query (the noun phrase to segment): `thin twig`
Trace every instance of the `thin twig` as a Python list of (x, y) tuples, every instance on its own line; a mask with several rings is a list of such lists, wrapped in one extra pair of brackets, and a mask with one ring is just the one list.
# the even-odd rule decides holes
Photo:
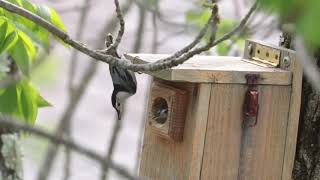
[(118, 18), (120, 27), (116, 38), (114, 44), (112, 45), (116, 50), (117, 48), (120, 43), (124, 33), (125, 25), (125, 24), (121, 10), (118, 0), (114, 0), (114, 3), (116, 7), (116, 11), (117, 17)]
[(172, 55), (160, 61), (158, 61), (159, 63), (167, 61), (169, 61), (174, 58), (177, 58), (184, 54), (188, 52), (193, 48), (199, 43), (206, 33), (207, 32), (212, 20), (213, 20), (213, 12), (205, 25), (200, 31), (193, 41), (189, 44), (183, 48)]
[(33, 127), (29, 125), (23, 123), (22, 124), (20, 120), (14, 119), (8, 116), (5, 116), (1, 115), (0, 118), (0, 123), (1, 127), (11, 128), (14, 129), (27, 132), (45, 138), (49, 140), (53, 143), (57, 145), (62, 145), (67, 147), (99, 163), (109, 167), (114, 170), (119, 174), (128, 179), (135, 180), (138, 178), (128, 173), (128, 171), (127, 170), (111, 161), (105, 161), (104, 157), (100, 155), (96, 152), (87, 148), (87, 147), (81, 145), (60, 134), (55, 134), (49, 133), (39, 128)]

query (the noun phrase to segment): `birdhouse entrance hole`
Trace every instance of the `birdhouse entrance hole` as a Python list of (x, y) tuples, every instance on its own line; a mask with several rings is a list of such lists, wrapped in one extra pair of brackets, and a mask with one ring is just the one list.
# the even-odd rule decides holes
[(152, 106), (152, 112), (153, 118), (156, 122), (160, 124), (164, 124), (167, 121), (168, 117), (168, 106), (167, 101), (163, 98), (159, 97), (155, 99)]

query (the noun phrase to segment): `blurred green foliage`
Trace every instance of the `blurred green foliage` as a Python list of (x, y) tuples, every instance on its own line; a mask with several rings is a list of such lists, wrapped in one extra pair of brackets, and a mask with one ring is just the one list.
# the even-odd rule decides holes
[[(50, 33), (39, 25), (25, 18), (1, 8), (0, 9), (0, 81), (7, 76), (13, 75), (10, 73), (17, 73), (21, 74), (20, 81), (8, 87), (0, 88), (0, 113), (11, 115), (25, 121), (30, 124), (34, 124), (37, 116), (38, 108), (48, 106), (50, 105), (40, 94), (31, 82), (31, 70), (34, 70), (33, 66), (37, 64), (38, 57), (40, 51), (49, 51), (50, 43)], [(45, 19), (63, 31), (67, 31), (56, 11), (46, 6), (34, 4), (27, 0), (6, 0), (9, 2), (33, 13)], [(13, 71), (10, 61), (13, 61), (17, 66), (18, 70)]]
[(304, 38), (307, 44), (313, 46), (320, 46), (320, 26), (319, 22), (320, 18), (320, 0), (258, 0), (261, 5), (263, 10), (274, 13), (278, 16), (281, 23), (290, 23), (294, 25), (296, 31), (300, 36)]
[[(185, 16), (187, 23), (189, 23), (195, 26), (196, 26), (197, 30), (198, 30), (205, 26), (205, 25), (210, 17), (212, 11), (208, 8), (204, 9), (200, 6), (199, 7), (195, 7), (187, 12)], [(244, 44), (246, 39), (250, 36), (250, 32), (246, 28), (245, 31), (238, 36), (234, 36), (227, 40), (221, 43), (216, 46), (216, 52), (220, 55), (228, 55), (233, 45), (237, 46), (239, 50), (243, 51)], [(223, 19), (218, 25), (217, 38), (218, 38), (231, 31), (238, 23), (237, 21), (229, 19)], [(208, 42), (210, 35), (211, 31), (209, 30), (205, 36), (204, 40)]]

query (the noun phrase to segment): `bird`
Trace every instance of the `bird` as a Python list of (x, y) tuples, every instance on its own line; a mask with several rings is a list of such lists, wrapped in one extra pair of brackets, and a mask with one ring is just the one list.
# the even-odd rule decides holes
[(124, 112), (124, 104), (127, 99), (128, 98), (136, 93), (137, 88), (137, 84), (136, 79), (134, 72), (131, 71), (117, 66), (111, 65), (109, 65), (109, 69), (110, 73), (113, 83), (114, 89), (111, 97), (111, 101), (113, 106), (117, 112), (118, 118), (118, 120), (121, 120), (123, 112)]
[[(121, 120), (123, 112), (124, 112), (124, 104), (127, 99), (131, 96), (135, 94), (137, 89), (137, 84), (136, 77), (133, 71), (120, 67), (116, 65), (109, 64), (109, 69), (110, 75), (112, 79), (114, 89), (113, 90), (111, 97), (111, 101), (113, 106), (117, 113), (117, 120)], [(112, 45), (113, 43), (113, 39), (112, 35), (109, 34), (106, 39), (105, 45), (108, 46), (104, 53), (111, 55), (115, 57), (120, 58), (116, 50)]]

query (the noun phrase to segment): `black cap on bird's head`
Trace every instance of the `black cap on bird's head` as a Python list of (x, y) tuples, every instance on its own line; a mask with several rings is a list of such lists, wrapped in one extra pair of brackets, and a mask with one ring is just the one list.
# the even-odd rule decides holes
[(122, 103), (118, 100), (116, 91), (114, 90), (111, 97), (112, 104), (117, 113), (117, 119), (120, 120), (121, 120), (121, 116), (123, 112), (122, 113), (122, 109), (123, 109), (121, 104), (119, 103)]

